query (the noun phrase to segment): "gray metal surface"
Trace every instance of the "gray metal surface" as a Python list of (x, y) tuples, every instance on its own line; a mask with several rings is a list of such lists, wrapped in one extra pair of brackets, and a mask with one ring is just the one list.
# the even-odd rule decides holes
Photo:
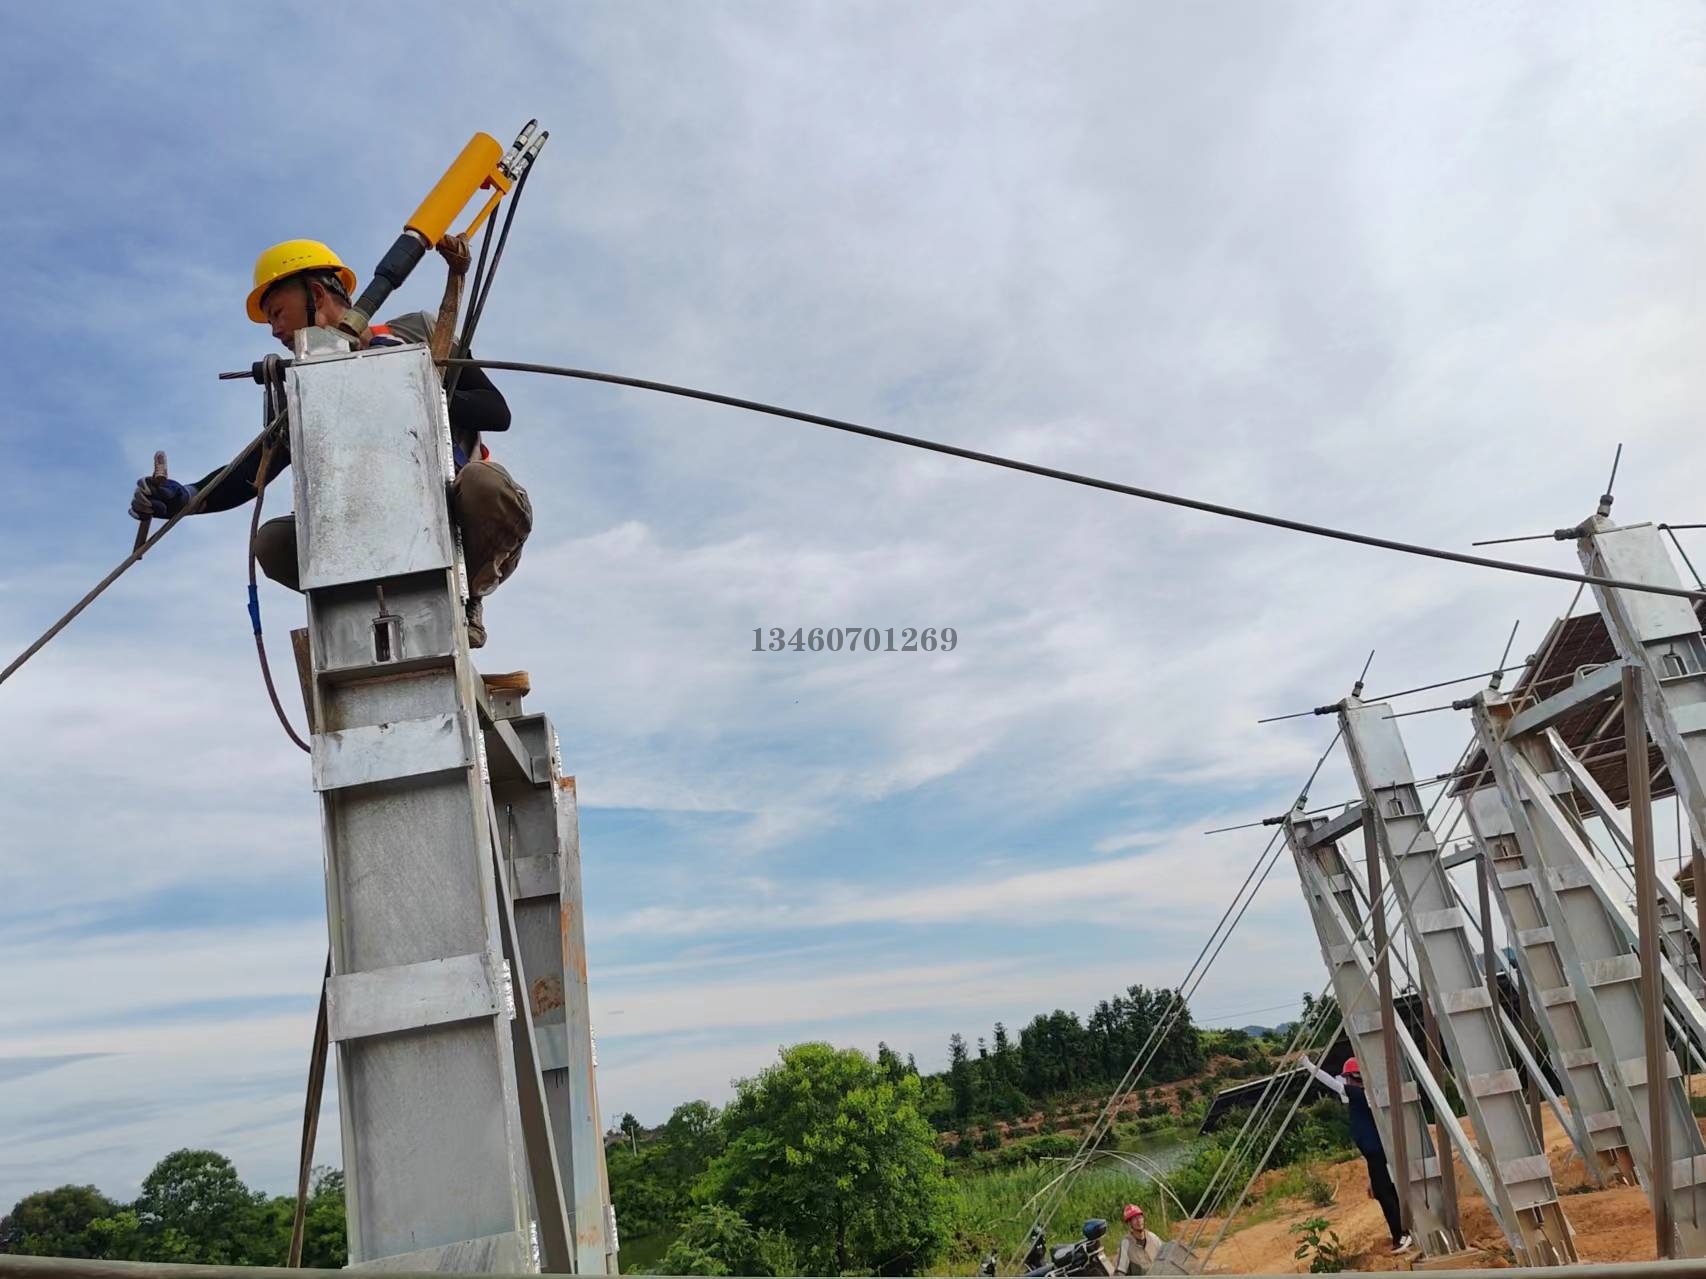
[[(1638, 923), (1630, 892), (1616, 880), (1579, 823), (1567, 811), (1546, 814), (1546, 828), (1569, 832), (1569, 839), (1560, 838), (1561, 848), (1575, 858), (1581, 880), (1592, 888), (1628, 952), (1638, 945)], [(1706, 1043), (1706, 1007), (1694, 992), (1694, 982), (1666, 955), (1661, 954), (1660, 969), (1667, 1006), (1677, 1021), (1697, 1042)], [(1590, 808), (1606, 802), (1604, 795), (1585, 768), (1554, 731), (1548, 730), (1543, 736), (1560, 772), (1547, 776), (1568, 778), (1583, 786)], [(1624, 816), (1611, 810), (1613, 815), (1602, 822), (1616, 838), (1628, 842), (1630, 838)], [(1539, 783), (1532, 765), (1522, 768), (1526, 790), (1538, 793)], [(1662, 894), (1664, 887), (1662, 878), (1658, 886)]]
[(1403, 1144), (1409, 1165), (1394, 1181), (1405, 1188), (1407, 1217), (1415, 1240), (1429, 1256), (1441, 1256), (1464, 1247), (1455, 1198), (1444, 1192), (1439, 1156), (1421, 1104), (1422, 1079), (1437, 1090), (1421, 1054), (1400, 1021), (1393, 1028), (1404, 1046), (1397, 1122), (1402, 1124), (1402, 1139), (1395, 1134), (1385, 1040), (1372, 948), (1359, 934), (1362, 915), (1354, 884), (1335, 842), (1313, 838), (1328, 820), (1294, 813), (1286, 818), (1284, 830), (1338, 1003), (1345, 1016), (1345, 1030), (1362, 1067), (1369, 1103), (1388, 1152)]
[[(1633, 951), (1638, 935), (1637, 921), (1603, 871), (1587, 837), (1559, 796), (1554, 778), (1572, 776), (1575, 761), (1552, 728), (1515, 737), (1505, 735), (1514, 718), (1512, 703), (1494, 693), (1478, 696), (1473, 713), (1477, 735), (1487, 755), (1526, 877), (1512, 884), (1540, 922), (1515, 934), (1536, 966), (1537, 996), (1563, 1040), (1553, 1062), (1562, 1065), (1581, 1092), (1587, 1125), (1608, 1154), (1613, 1133), (1625, 1147), (1643, 1184), (1651, 1184), (1651, 1130), (1639, 964)], [(1701, 1255), (1706, 1242), (1696, 1222), (1706, 1223), (1706, 1186), (1672, 1172), (1671, 1181), (1683, 1206), (1677, 1222), (1680, 1247), (1689, 1255)], [(1669, 1121), (1666, 1126), (1674, 1154), (1692, 1156), (1706, 1153), (1679, 1077), (1667, 1081)], [(1667, 982), (1703, 1016), (1681, 977), (1670, 968)], [(1666, 1053), (1668, 1072), (1678, 1074), (1673, 1055)], [(1588, 1042), (1571, 1048), (1578, 1035)]]
[[(1629, 808), (1633, 838), (1639, 936), (1639, 987), (1644, 1023), (1642, 1076), (1647, 1085), (1648, 1134), (1651, 1145), (1649, 1200), (1652, 1208), (1657, 1256), (1663, 1258), (1677, 1256), (1677, 1210), (1672, 1190), (1670, 1128), (1667, 1115), (1666, 1088), (1653, 1082), (1656, 1061), (1667, 1082), (1672, 1058), (1667, 1048), (1663, 998), (1658, 978), (1660, 939), (1652, 827), (1650, 761), (1644, 717), (1633, 712), (1641, 697), (1642, 672), (1638, 666), (1626, 665), (1622, 671), (1622, 704), (1632, 710), (1623, 717), (1626, 757), (1629, 762)], [(1688, 1114), (1689, 1127), (1695, 1127), (1692, 1113)]]
[(426, 347), (383, 348), (292, 365), (285, 375), (290, 418), (300, 580), (305, 590), (451, 568), (456, 548), (448, 521), (433, 512), (441, 506), (449, 472), (441, 450), (441, 434), (449, 429), (442, 391)]
[[(1548, 886), (1544, 861), (1530, 856), (1517, 838), (1503, 797), (1495, 788), (1482, 788), (1464, 797), (1468, 820), (1487, 861), (1489, 875), (1524, 986), (1533, 996), (1539, 1029), (1570, 1106), (1570, 1129), (1578, 1149), (1593, 1152), (1594, 1159), (1583, 1159), (1591, 1176), (1601, 1183), (1608, 1172), (1632, 1178), (1635, 1169), (1617, 1102), (1600, 1070), (1598, 1054), (1575, 999), (1570, 996), (1570, 983), (1560, 951), (1559, 932), (1548, 923), (1557, 910)], [(1498, 746), (1479, 704), (1476, 717), (1477, 734), (1489, 758), (1496, 758)]]
[(538, 1245), (521, 1119), (489, 806), (474, 731), (477, 707), (443, 481), (442, 398), (424, 352), (414, 349), (298, 362), (288, 372), (291, 438), (312, 670), (315, 779), (320, 791), (348, 1229), (351, 1264), (396, 1269), (536, 1268)]
[[(1706, 978), (1700, 961), (1698, 916), (1682, 899), (1674, 883), (1661, 875), (1656, 882), (1663, 935), (1660, 942), (1666, 959), (1684, 977), (1696, 1001), (1706, 992)], [(1618, 846), (1627, 855), (1633, 852), (1633, 841), (1627, 815), (1616, 807), (1585, 764), (1567, 747), (1555, 730), (1548, 729), (1545, 735), (1560, 769), (1560, 775), (1572, 785)]]
[(1339, 719), (1350, 760), (1410, 934), (1428, 1002), (1438, 1017), (1440, 1034), (1482, 1154), (1492, 1171), (1500, 1218), (1519, 1256), (1539, 1264), (1566, 1264), (1576, 1260), (1573, 1236), (1558, 1201), (1541, 1136), (1515, 1082), (1517, 1076), (1496, 1015), (1494, 991), (1481, 972), (1462, 911), (1440, 865), (1440, 848), (1427, 822), (1414, 776), (1390, 707), (1383, 703), (1364, 704), (1352, 697), (1340, 705)]
[[(573, 779), (563, 778), (554, 730), (543, 715), (508, 716), (502, 708), (487, 708), (482, 716), (493, 773), (493, 794), (514, 906), (518, 945), (546, 1097), (550, 1131), (569, 1216), (577, 1273), (616, 1273), (616, 1246), (607, 1229), (610, 1215), (602, 1129), (591, 1062), (590, 1022), (586, 1014), (584, 941), (570, 935), (569, 922), (580, 917), (577, 819), (573, 809)], [(574, 859), (573, 872), (564, 870), (567, 858)]]
[(618, 1240), (603, 1148), (596, 1079), (596, 1045), (590, 1019), (578, 819), (578, 794), (574, 777), (563, 775), (561, 756), (553, 738), (551, 775), (558, 791), (557, 825), (559, 838), (566, 1037), (565, 1092), (569, 1107), (568, 1126), (576, 1135), (576, 1149), (597, 1148), (597, 1159), (577, 1159), (573, 1170), (572, 1193), (577, 1235), (583, 1249), (608, 1248), (608, 1273), (615, 1273)]
[[(1648, 731), (1661, 752), (1695, 841), (1706, 847), (1706, 644), (1691, 606), (1682, 599), (1595, 586), (1594, 591), (1608, 631), (1622, 659), (1642, 671), (1642, 702)], [(1654, 524), (1619, 527), (1602, 515), (1586, 521), (1577, 547), (1582, 561), (1591, 573), (1615, 571), (1626, 580), (1677, 587), (1683, 584)]]

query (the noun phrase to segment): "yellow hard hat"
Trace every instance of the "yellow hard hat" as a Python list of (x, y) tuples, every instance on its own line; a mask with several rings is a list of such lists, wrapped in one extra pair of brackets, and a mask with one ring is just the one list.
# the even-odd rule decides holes
[(261, 308), (262, 296), (278, 281), (306, 271), (331, 269), (336, 271), (346, 292), (353, 296), (357, 283), (355, 275), (328, 246), (315, 240), (297, 239), (279, 243), (263, 251), (256, 261), (254, 272), (254, 286), (247, 298), (247, 314), (256, 323), (267, 323), (267, 318)]

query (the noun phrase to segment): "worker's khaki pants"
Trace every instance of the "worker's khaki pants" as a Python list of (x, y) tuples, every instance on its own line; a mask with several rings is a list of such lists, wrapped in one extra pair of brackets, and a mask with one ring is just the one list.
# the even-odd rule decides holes
[[(532, 526), (532, 510), (526, 490), (516, 483), (505, 468), (489, 460), (464, 464), (450, 488), (451, 515), (461, 531), (471, 597), (481, 598), (513, 574)], [(294, 514), (267, 520), (257, 529), (254, 545), (256, 559), (267, 577), (291, 589), (301, 591)]]

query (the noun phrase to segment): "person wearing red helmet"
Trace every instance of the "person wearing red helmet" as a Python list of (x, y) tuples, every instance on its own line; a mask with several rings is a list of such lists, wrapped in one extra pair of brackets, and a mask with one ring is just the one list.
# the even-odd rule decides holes
[(1122, 1239), (1114, 1271), (1115, 1275), (1147, 1275), (1158, 1258), (1163, 1240), (1146, 1229), (1144, 1210), (1137, 1204), (1126, 1204), (1122, 1214), (1128, 1231)]
[(1409, 1251), (1412, 1238), (1403, 1228), (1401, 1207), (1397, 1190), (1391, 1177), (1381, 1137), (1363, 1085), (1359, 1062), (1354, 1056), (1346, 1059), (1339, 1075), (1333, 1075), (1317, 1067), (1307, 1055), (1301, 1055), (1298, 1064), (1347, 1104), (1352, 1138), (1367, 1167), (1371, 1196), (1380, 1203), (1391, 1237), (1393, 1255)]

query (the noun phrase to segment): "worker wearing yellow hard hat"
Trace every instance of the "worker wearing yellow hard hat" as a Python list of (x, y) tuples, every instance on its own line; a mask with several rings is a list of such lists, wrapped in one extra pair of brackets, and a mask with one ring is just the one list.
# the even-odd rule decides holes
[(255, 264), (253, 287), (248, 296), (246, 306), (248, 317), (256, 323), (267, 323), (267, 318), (262, 306), (264, 295), (276, 284), (285, 279), (310, 272), (329, 271), (335, 274), (346, 298), (355, 295), (357, 277), (326, 244), (315, 240), (293, 239), (271, 246), (260, 255)]
[[(532, 508), (526, 491), (491, 456), (480, 435), (509, 429), (510, 415), (505, 399), (480, 368), (464, 368), (448, 401), (456, 477), (450, 492), (451, 513), (461, 530), (471, 592), (466, 614), (471, 647), (485, 643), (482, 598), (514, 572), (532, 525)], [(289, 349), (297, 331), (309, 326), (336, 327), (350, 309), (357, 278), (332, 249), (320, 241), (294, 238), (266, 248), (257, 258), (244, 310), (253, 322), (269, 325), (274, 336)], [(438, 314), (411, 312), (363, 330), (363, 343), (375, 346), (420, 344), (428, 346), (436, 362), (448, 356), (469, 258), (467, 240), (447, 235), (437, 245), (451, 272)], [(295, 590), (300, 590), (294, 516), (281, 516), (262, 523), (254, 538), (255, 559), (269, 578)], [(215, 472), (191, 485), (159, 475), (138, 480), (129, 510), (136, 519), (170, 518), (219, 473)], [(255, 498), (260, 458), (253, 454), (224, 478), (199, 509), (204, 512), (234, 509)], [(288, 446), (272, 450), (267, 481), (289, 465)]]

